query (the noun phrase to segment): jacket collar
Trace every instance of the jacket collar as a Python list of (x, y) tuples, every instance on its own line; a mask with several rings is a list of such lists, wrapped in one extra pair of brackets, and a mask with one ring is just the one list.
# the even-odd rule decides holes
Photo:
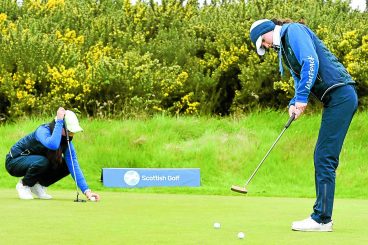
[(281, 37), (280, 33), (281, 33), (282, 26), (276, 25), (274, 29), (273, 38), (273, 45), (278, 46), (279, 48), (281, 41)]
[[(279, 46), (280, 47), (279, 50), (278, 54), (279, 62), (279, 71), (282, 77), (284, 73), (282, 61), (282, 52), (283, 46), (281, 42), (281, 38), (285, 36), (287, 28), (288, 28), (290, 24), (283, 24), (280, 30), (278, 31), (280, 32), (275, 34), (278, 35), (276, 39), (278, 38)], [(275, 43), (275, 36), (274, 38), (274, 45)]]

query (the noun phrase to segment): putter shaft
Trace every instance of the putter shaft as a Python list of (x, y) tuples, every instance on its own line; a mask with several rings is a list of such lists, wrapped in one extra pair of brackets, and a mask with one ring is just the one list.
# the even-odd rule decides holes
[(86, 202), (85, 200), (81, 199), (79, 199), (79, 194), (78, 187), (77, 178), (75, 170), (74, 163), (71, 151), (70, 142), (70, 140), (68, 130), (64, 122), (64, 128), (67, 141), (67, 144), (70, 156), (72, 167), (73, 172), (74, 176), (75, 184), (76, 188), (76, 192), (77, 196), (74, 202)]
[(291, 124), (294, 120), (295, 118), (295, 114), (293, 113), (290, 117), (288, 121), (285, 125), (282, 131), (277, 138), (268, 151), (256, 168), (252, 174), (246, 182), (244, 186), (245, 187), (234, 186), (234, 184), (231, 188), (231, 190), (236, 192), (243, 193), (245, 193), (244, 194), (248, 192), (246, 188), (247, 186), (251, 181), (257, 172), (274, 147), (286, 130)]
[(284, 128), (280, 134), (272, 145), (271, 147), (263, 158), (254, 171), (245, 184), (245, 186), (247, 186), (253, 178), (258, 171), (261, 166), (272, 150), (281, 137), (284, 133), (287, 128)]

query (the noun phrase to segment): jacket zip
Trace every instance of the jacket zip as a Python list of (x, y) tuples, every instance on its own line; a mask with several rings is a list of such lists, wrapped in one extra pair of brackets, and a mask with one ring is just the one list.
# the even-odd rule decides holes
[(296, 72), (295, 72), (288, 59), (285, 51), (283, 47), (282, 50), (284, 54), (286, 60), (290, 68), (296, 75), (301, 76)]
[(326, 210), (327, 196), (327, 184), (324, 184), (324, 189), (323, 204), (323, 212), (322, 212), (325, 216), (326, 214)]
[[(320, 100), (321, 101), (322, 101), (324, 97), (327, 93), (328, 92), (332, 89), (339, 86), (345, 85), (345, 83), (337, 83), (339, 84), (335, 84), (327, 88), (326, 90), (321, 97), (322, 98), (318, 98), (310, 89), (310, 93)], [(282, 52), (284, 53), (285, 57), (286, 60), (290, 68), (293, 72), (294, 73), (299, 76), (301, 75), (295, 71), (292, 67), (287, 57), (285, 50), (282, 47)], [(320, 80), (321, 81), (323, 80), (321, 79), (319, 74), (317, 72), (317, 76), (316, 79)]]

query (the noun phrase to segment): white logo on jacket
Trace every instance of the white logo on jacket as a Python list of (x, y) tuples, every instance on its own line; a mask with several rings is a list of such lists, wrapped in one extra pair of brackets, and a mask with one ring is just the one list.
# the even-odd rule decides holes
[(315, 71), (315, 61), (313, 57), (312, 56), (308, 56), (307, 58), (309, 61), (310, 67), (308, 73), (308, 80), (305, 87), (306, 88), (309, 90), (310, 90), (313, 82), (313, 79)]

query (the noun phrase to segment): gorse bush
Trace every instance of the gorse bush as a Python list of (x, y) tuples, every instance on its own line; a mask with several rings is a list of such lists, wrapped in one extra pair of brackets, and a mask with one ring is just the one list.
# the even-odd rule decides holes
[(368, 82), (368, 37), (367, 12), (352, 11), (346, 1), (324, 1), (310, 0), (286, 1), (282, 0), (224, 1), (212, 1), (201, 6), (196, 0), (189, 0), (186, 4), (178, 0), (164, 0), (160, 5), (152, 1), (131, 3), (130, 0), (43, 0), (25, 0), (21, 7), (13, 0), (3, 0), (0, 4), (0, 112), (2, 118), (53, 112), (59, 106), (78, 109), (84, 114), (102, 117), (148, 115), (157, 113), (178, 114), (213, 114), (224, 115), (246, 111), (256, 107), (282, 108), (287, 106), (289, 100), (293, 95), (293, 81), (287, 73), (282, 78), (278, 72), (277, 54), (272, 51), (261, 58), (257, 55), (249, 38), (249, 29), (254, 20), (265, 18), (289, 18), (295, 21), (303, 19), (310, 28), (315, 31), (325, 43), (343, 63), (357, 82), (361, 106), (367, 106)]

